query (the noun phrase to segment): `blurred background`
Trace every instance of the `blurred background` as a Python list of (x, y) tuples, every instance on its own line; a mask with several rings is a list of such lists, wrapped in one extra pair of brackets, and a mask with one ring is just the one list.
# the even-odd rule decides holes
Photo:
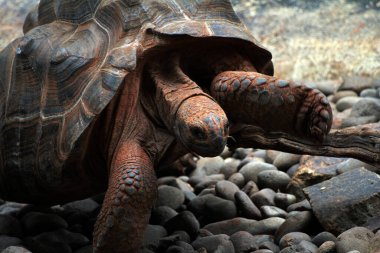
[[(380, 78), (380, 1), (358, 0), (233, 0), (233, 5), (238, 15), (261, 43), (272, 52), (276, 75), (286, 78), (310, 81), (334, 80), (341, 82), (348, 78), (366, 77), (373, 80)], [(22, 35), (22, 23), (30, 8), (36, 4), (39, 0), (0, 0), (0, 50), (14, 38)]]

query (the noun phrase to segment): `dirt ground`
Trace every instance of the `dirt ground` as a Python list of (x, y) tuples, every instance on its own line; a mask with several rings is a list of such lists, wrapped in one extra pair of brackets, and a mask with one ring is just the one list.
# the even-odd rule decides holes
[[(324, 0), (315, 1), (305, 0), (273, 0), (269, 1), (255, 0), (233, 0), (234, 7), (238, 14), (259, 41), (272, 52), (275, 66), (276, 74), (286, 78), (310, 80), (342, 79), (351, 75), (362, 75), (380, 79), (380, 30), (378, 26), (380, 22), (380, 1)], [(14, 38), (22, 35), (22, 22), (29, 9), (36, 4), (39, 0), (0, 0), (0, 49), (4, 47)]]

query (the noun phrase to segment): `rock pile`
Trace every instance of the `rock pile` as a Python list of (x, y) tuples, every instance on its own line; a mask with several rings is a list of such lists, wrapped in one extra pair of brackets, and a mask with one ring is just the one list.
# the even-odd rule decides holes
[[(323, 157), (303, 156), (268, 150), (238, 149), (233, 151), (226, 150), (218, 157), (197, 159), (195, 169), (181, 176), (163, 176), (158, 179), (158, 198), (150, 218), (150, 223), (145, 232), (144, 253), (161, 252), (168, 253), (179, 252), (278, 253), (302, 252), (373, 253), (380, 251), (380, 192), (379, 169), (354, 159)], [(68, 252), (81, 253), (92, 252), (91, 246), (93, 226), (102, 203), (103, 194), (91, 198), (66, 204), (62, 206), (43, 207), (7, 202), (0, 204), (0, 253), (30, 252), (42, 253), (49, 252)], [(380, 101), (378, 95), (380, 87), (375, 82), (358, 90), (347, 90), (343, 83), (326, 88), (327, 81), (313, 84), (324, 92), (333, 103), (335, 117), (334, 126), (341, 127), (353, 115), (352, 125), (361, 123), (360, 117), (366, 117), (371, 110), (375, 116), (376, 106)], [(350, 102), (342, 109), (339, 105), (345, 100)]]

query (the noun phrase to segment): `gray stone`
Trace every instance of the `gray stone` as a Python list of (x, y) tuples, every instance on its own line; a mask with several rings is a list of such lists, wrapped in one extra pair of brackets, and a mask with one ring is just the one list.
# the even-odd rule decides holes
[(239, 217), (228, 220), (224, 220), (219, 222), (212, 223), (205, 226), (204, 228), (214, 234), (224, 234), (231, 235), (237, 232), (242, 231), (247, 231), (253, 235), (266, 234), (274, 234), (277, 229), (283, 224), (285, 220), (277, 217), (264, 219), (259, 221)]
[[(237, 169), (238, 171), (247, 164), (251, 162), (258, 162), (258, 160), (254, 157), (248, 156), (250, 157), (247, 157), (242, 160), (241, 161), (238, 166)], [(261, 160), (260, 162), (265, 162)]]
[(373, 79), (369, 77), (358, 75), (354, 75), (346, 77), (343, 83), (339, 88), (338, 90), (352, 90), (358, 93), (367, 88), (368, 88), (372, 87)]
[(349, 90), (344, 90), (346, 91), (339, 91), (335, 93), (332, 97), (331, 102), (336, 103), (342, 98), (345, 97), (358, 97), (357, 93), (353, 91)]
[(311, 242), (309, 241), (304, 241), (306, 240), (302, 241), (296, 245), (296, 246), (299, 251), (299, 252), (310, 253), (315, 253), (318, 249), (318, 247)]
[(221, 169), (220, 171), (223, 175), (224, 173), (225, 178), (229, 178), (232, 174), (236, 173), (238, 169), (237, 168), (240, 163), (240, 160), (234, 158), (228, 157), (230, 158), (225, 159), (225, 164)]
[(263, 242), (259, 247), (261, 249), (267, 249), (272, 251), (273, 252), (278, 253), (280, 250), (279, 246), (277, 246), (274, 242), (268, 241), (267, 242)]
[(230, 236), (230, 240), (231, 240), (234, 246), (235, 250), (236, 253), (241, 253), (250, 252), (258, 249), (258, 247), (255, 243), (253, 239), (253, 235), (245, 231), (240, 231), (235, 233)]
[(202, 248), (206, 248), (207, 252), (230, 253), (234, 253), (234, 247), (231, 241), (230, 240), (228, 235), (219, 234), (221, 235), (216, 235), (200, 238), (199, 238), (192, 243), (192, 245), (196, 250)]
[(28, 237), (27, 239), (28, 247), (33, 251), (31, 252), (45, 253), (49, 253), (53, 252), (58, 253), (71, 253), (72, 251), (71, 247), (67, 244), (63, 242), (57, 241), (52, 242), (50, 241), (31, 241)]
[(378, 121), (378, 118), (374, 115), (370, 115), (368, 116), (364, 116), (352, 117), (344, 118), (342, 122), (340, 127), (343, 128), (349, 127), (362, 125), (372, 123), (374, 123)]
[(263, 217), (267, 218), (274, 217), (286, 218), (288, 214), (287, 213), (287, 212), (280, 208), (275, 206), (267, 206), (265, 205), (260, 207), (260, 210), (263, 216)]
[(23, 244), (21, 240), (22, 239), (20, 239), (16, 237), (12, 237), (4, 235), (0, 235), (0, 251), (2, 251), (10, 246), (19, 246)]
[(225, 178), (224, 174), (218, 173), (220, 174), (215, 174), (209, 175), (208, 174), (207, 179), (213, 180), (218, 182), (219, 181), (224, 180)]
[(272, 150), (267, 150), (266, 153), (265, 161), (269, 163), (273, 163), (275, 159), (281, 152), (282, 151)]
[(33, 252), (45, 253), (54, 252), (64, 253), (66, 252), (71, 253), (73, 248), (74, 249), (81, 247), (90, 243), (89, 239), (83, 235), (78, 233), (74, 233), (64, 229), (60, 229), (55, 231), (42, 233), (33, 237), (29, 237), (25, 240), (28, 247)]
[(191, 240), (189, 235), (184, 231), (176, 231), (170, 235), (162, 238), (159, 241), (158, 249), (155, 251), (162, 252), (163, 249), (166, 249), (170, 247), (168, 246), (174, 245), (177, 243), (175, 242), (181, 241), (189, 243)]
[(166, 222), (178, 214), (177, 213), (173, 208), (166, 206), (159, 206), (161, 207), (157, 207), (152, 210), (150, 219), (150, 223), (154, 225), (161, 225), (163, 226)]
[(374, 79), (372, 85), (372, 86), (376, 88), (380, 88), (380, 78), (378, 77)]
[(369, 246), (369, 253), (376, 253), (380, 252), (380, 230), (379, 230), (370, 241)]
[(305, 188), (304, 191), (310, 200), (313, 211), (321, 224), (328, 231), (338, 234), (352, 227), (367, 225), (368, 217), (379, 217), (380, 203), (380, 178), (378, 174), (369, 171), (365, 169), (360, 168), (352, 170), (337, 176), (331, 179), (315, 185)]
[(309, 235), (305, 233), (299, 232), (290, 232), (292, 233), (288, 233), (283, 236), (282, 237), (279, 242), (279, 245), (281, 249), (300, 243), (302, 241), (311, 241), (311, 239)]
[(13, 237), (21, 237), (22, 235), (22, 228), (20, 223), (17, 219), (12, 216), (8, 215), (0, 215), (0, 233), (1, 235), (5, 235)]
[(191, 173), (191, 176), (203, 176), (215, 174), (220, 174), (221, 170), (225, 165), (223, 158), (219, 156), (215, 157), (203, 157), (198, 160), (196, 169)]
[[(216, 195), (215, 188), (215, 187), (211, 188), (208, 188), (204, 189), (199, 193), (197, 197), (199, 197), (207, 195)], [(191, 200), (192, 201), (194, 198)]]
[(339, 99), (336, 104), (336, 109), (340, 112), (344, 111), (344, 110), (352, 108), (353, 106), (354, 105), (362, 99), (364, 98), (356, 97), (342, 97), (344, 98)]
[(319, 247), (317, 251), (317, 253), (336, 253), (336, 246), (335, 242), (331, 241), (327, 241), (325, 242), (321, 245)]
[(335, 93), (342, 84), (342, 80), (341, 79), (337, 79), (335, 80), (326, 80), (315, 82), (316, 88), (322, 92), (327, 96), (332, 94)]
[(269, 170), (265, 171), (261, 171), (257, 176), (257, 184), (259, 188), (270, 188), (274, 190), (274, 191), (278, 191), (279, 190), (283, 192), (286, 191), (286, 188), (288, 184), (291, 180), (287, 173), (281, 171), (273, 170)]
[(243, 175), (240, 173), (235, 173), (231, 175), (228, 179), (228, 181), (232, 182), (233, 183), (240, 188), (244, 187), (245, 183), (245, 179)]
[(184, 192), (188, 191), (189, 192), (193, 192), (194, 190), (193, 188), (189, 183), (177, 178), (176, 178), (172, 186), (174, 186), (178, 188), (179, 189)]
[(301, 201), (293, 204), (289, 206), (288, 205), (287, 212), (300, 211), (307, 211), (312, 210), (310, 203), (307, 199), (305, 199)]
[(278, 217), (270, 217), (272, 218), (268, 218), (257, 221), (255, 226), (250, 228), (248, 231), (249, 232), (254, 235), (265, 234), (270, 235), (274, 235), (276, 231), (280, 228), (285, 221), (285, 219)]
[(376, 98), (378, 94), (377, 95), (377, 90), (374, 88), (369, 88), (362, 90), (360, 93), (360, 97), (369, 97)]
[(275, 197), (274, 198), (275, 205), (285, 210), (286, 210), (289, 205), (296, 203), (297, 200), (295, 196), (291, 194), (281, 193), (276, 193)]
[(179, 208), (184, 202), (185, 198), (184, 193), (179, 189), (175, 187), (164, 185), (158, 187), (158, 197), (156, 203), (156, 207), (163, 206), (168, 206), (174, 209), (175, 210)]
[(197, 197), (197, 196), (194, 192), (190, 191), (183, 191), (185, 198), (185, 202), (189, 202), (190, 201)]
[(25, 248), (20, 246), (10, 246), (8, 247), (2, 251), (0, 252), (3, 253), (32, 253), (32, 252)]
[(291, 232), (304, 232), (309, 229), (312, 225), (313, 217), (312, 213), (309, 211), (302, 211), (304, 212), (299, 212), (298, 214), (291, 216), (289, 216), (276, 232), (275, 237), (275, 242), (279, 242), (282, 237), (287, 234)]
[(380, 100), (376, 98), (363, 98), (353, 105), (350, 115), (349, 116), (349, 117), (353, 117), (370, 116), (376, 116), (376, 119), (380, 119)]
[(291, 178), (295, 175), (300, 166), (300, 164), (298, 163), (294, 165), (289, 168), (286, 172)]
[(181, 241), (177, 241), (176, 240), (175, 245), (170, 246), (165, 253), (193, 253), (195, 252), (193, 247), (189, 244), (185, 242)]
[(243, 175), (246, 181), (247, 182), (251, 180), (257, 183), (257, 176), (261, 171), (268, 170), (277, 170), (277, 168), (271, 164), (262, 162), (253, 161), (245, 165), (241, 168), (239, 172)]
[(157, 179), (157, 184), (158, 186), (165, 185), (169, 185), (175, 187), (177, 187), (176, 182), (176, 177), (174, 176), (164, 176)]
[(0, 205), (0, 214), (3, 215), (17, 215), (20, 211), (22, 209), (28, 205), (26, 204), (19, 203), (13, 202), (5, 202), (4, 204)]
[(265, 160), (266, 154), (266, 150), (260, 149), (259, 149), (255, 151), (251, 154), (256, 158), (260, 158)]
[(213, 222), (228, 219), (230, 219), (237, 216), (237, 209), (233, 201), (226, 200), (209, 194), (202, 196), (198, 197), (191, 201), (188, 205), (188, 209), (193, 212), (197, 216), (203, 216), (209, 222)]
[(262, 217), (260, 210), (259, 210), (246, 193), (242, 191), (239, 191), (235, 193), (235, 197), (236, 203), (238, 210), (241, 214), (241, 216), (246, 218), (253, 219), (261, 219)]
[(359, 160), (351, 158), (347, 158), (346, 160), (336, 165), (336, 170), (338, 174), (342, 174), (348, 171), (350, 171), (354, 169), (360, 168), (362, 167), (368, 170), (375, 172), (378, 170), (375, 166), (370, 165)]
[(250, 196), (259, 191), (259, 189), (257, 185), (254, 181), (250, 181), (245, 184), (245, 185), (242, 189), (242, 191), (246, 193), (249, 197)]
[(287, 247), (281, 250), (280, 253), (295, 253), (299, 252), (306, 253), (313, 253), (317, 252), (318, 248), (315, 245), (308, 241), (301, 241), (300, 243)]
[(78, 210), (86, 213), (90, 213), (94, 211), (99, 208), (100, 205), (97, 202), (90, 198), (86, 198), (88, 199), (85, 199), (68, 203), (62, 206), (66, 210)]
[(233, 159), (234, 158), (242, 160), (247, 157), (247, 155), (251, 153), (253, 150), (250, 148), (238, 148), (234, 151), (233, 155)]
[(369, 246), (370, 242), (374, 236), (373, 232), (363, 227), (354, 227), (340, 234), (337, 238), (336, 246), (337, 252), (338, 253), (346, 253), (350, 251), (355, 250), (359, 251), (361, 253), (369, 253)]
[(266, 235), (263, 234), (259, 235), (254, 235), (252, 240), (253, 240), (254, 243), (259, 247), (264, 244), (268, 242), (272, 242), (273, 244), (274, 240), (274, 237), (271, 235)]
[(183, 211), (165, 223), (165, 227), (169, 233), (170, 234), (177, 230), (182, 230), (186, 232), (191, 236), (189, 237), (195, 238), (195, 237), (199, 230), (200, 226), (198, 221), (192, 212), (188, 211)]
[(228, 200), (235, 201), (235, 196), (234, 198), (235, 193), (239, 191), (239, 187), (230, 181), (224, 180), (216, 183), (215, 188), (216, 195), (220, 197)]
[(21, 221), (23, 225), (26, 234), (31, 235), (35, 235), (44, 232), (51, 231), (59, 229), (64, 229), (68, 227), (67, 223), (64, 219), (59, 216), (55, 214), (44, 213), (38, 212), (30, 212), (28, 213), (22, 217)]
[[(218, 181), (218, 180), (207, 179), (203, 181), (194, 186), (194, 192), (195, 194), (199, 194), (201, 192), (206, 189), (215, 189), (215, 186)], [(223, 178), (222, 180), (224, 180)]]
[(278, 154), (273, 162), (273, 164), (278, 170), (285, 171), (295, 164), (298, 163), (301, 156), (301, 155), (282, 152)]
[(277, 193), (272, 190), (273, 189), (265, 188), (256, 193), (251, 196), (252, 201), (254, 202), (256, 206), (260, 207), (264, 205), (266, 205), (275, 206), (274, 199), (274, 198), (276, 194)]
[(83, 247), (82, 247), (74, 251), (73, 253), (93, 253), (93, 249), (92, 245), (88, 245)]
[(336, 242), (337, 240), (337, 238), (332, 233), (325, 231), (316, 235), (312, 240), (312, 241), (315, 245), (319, 247), (321, 245), (327, 241), (331, 241)]
[(143, 243), (144, 247), (154, 250), (157, 249), (157, 248), (159, 244), (159, 240), (164, 237), (167, 236), (167, 232), (165, 228), (162, 226), (158, 225), (154, 225), (148, 224), (148, 225), (145, 230), (144, 234), (144, 238)]

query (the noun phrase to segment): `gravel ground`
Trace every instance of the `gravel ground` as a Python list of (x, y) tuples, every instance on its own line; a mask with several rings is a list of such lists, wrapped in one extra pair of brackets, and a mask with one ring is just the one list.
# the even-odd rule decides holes
[[(239, 149), (232, 152), (227, 150), (216, 158), (198, 158), (196, 168), (182, 176), (159, 178), (159, 196), (147, 229), (144, 242), (144, 252), (204, 252), (278, 253), (303, 252), (371, 253), (380, 252), (380, 234), (378, 221), (363, 227), (357, 227), (333, 234), (325, 230), (312, 204), (291, 187), (307, 164), (317, 158), (283, 153), (269, 150)], [(334, 109), (334, 127), (350, 126), (380, 121), (380, 30), (376, 27), (380, 22), (379, 1), (252, 1), (234, 2), (236, 11), (259, 40), (272, 51), (277, 74), (288, 78), (314, 80), (314, 85), (328, 96)], [(20, 252), (63, 252), (90, 253), (93, 226), (102, 202), (103, 194), (95, 197), (60, 206), (41, 207), (9, 202), (0, 202), (0, 253)], [(0, 48), (4, 47), (11, 39), (21, 34), (22, 21), (29, 7), (20, 8), (21, 3), (36, 1), (12, 1), (0, 0)], [(369, 166), (353, 159), (332, 159), (314, 163), (308, 168), (315, 170), (326, 164), (335, 172), (333, 178), (361, 167), (374, 170)], [(366, 209), (363, 202), (361, 208)]]

